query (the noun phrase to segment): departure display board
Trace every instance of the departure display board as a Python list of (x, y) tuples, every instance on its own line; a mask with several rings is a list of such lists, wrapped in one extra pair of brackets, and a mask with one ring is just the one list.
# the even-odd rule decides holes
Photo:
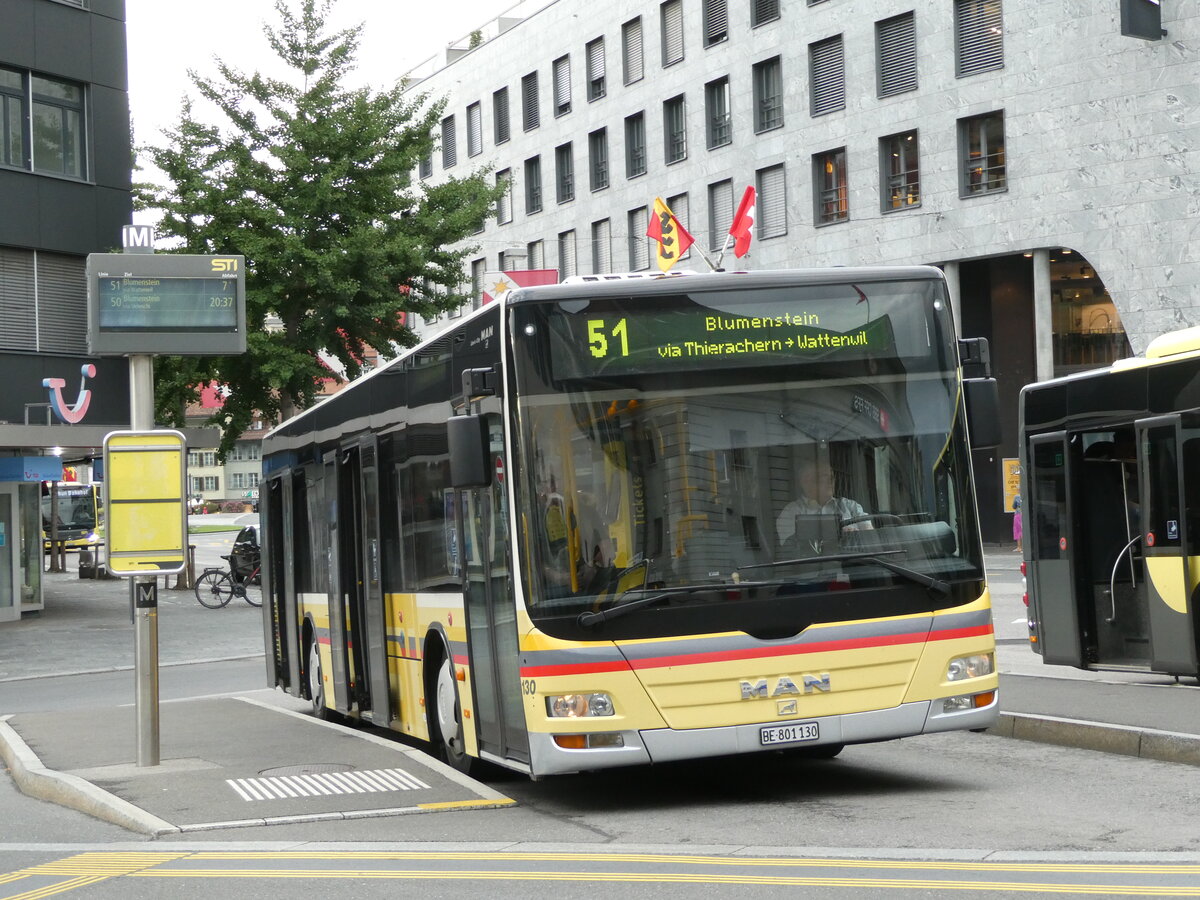
[(91, 254), (88, 258), (88, 350), (95, 355), (156, 354), (221, 355), (245, 352), (246, 342), (245, 319), (245, 260), (239, 255), (160, 254)]
[(157, 331), (167, 329), (185, 332), (235, 332), (237, 328), (237, 281), (231, 277), (134, 277), (111, 276), (98, 278), (99, 302), (99, 327), (102, 332)]
[(754, 310), (722, 311), (692, 303), (664, 309), (641, 309), (631, 305), (610, 310), (588, 309), (572, 314), (558, 308), (550, 313), (551, 353), (555, 377), (562, 378), (735, 367), (785, 365), (826, 360), (851, 360), (893, 355), (895, 350), (890, 316), (867, 319), (864, 310), (851, 312), (815, 305), (787, 310)]

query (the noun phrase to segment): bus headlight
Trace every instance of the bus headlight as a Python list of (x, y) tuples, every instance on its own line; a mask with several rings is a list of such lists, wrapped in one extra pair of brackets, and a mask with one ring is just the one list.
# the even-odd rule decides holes
[(955, 658), (949, 663), (946, 680), (953, 682), (992, 674), (994, 670), (994, 663), (992, 654), (981, 654)]
[(588, 693), (584, 694), (552, 695), (546, 698), (547, 713), (550, 717), (559, 718), (602, 717), (615, 715), (614, 706), (611, 697), (606, 693)]

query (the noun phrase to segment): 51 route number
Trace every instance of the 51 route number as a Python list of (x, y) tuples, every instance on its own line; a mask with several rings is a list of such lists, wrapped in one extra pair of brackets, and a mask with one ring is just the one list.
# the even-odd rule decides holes
[(610, 330), (605, 319), (594, 319), (587, 322), (590, 353), (595, 358), (604, 358), (609, 355), (610, 345), (610, 340), (619, 341), (620, 356), (629, 356), (627, 325), (626, 318), (622, 317)]

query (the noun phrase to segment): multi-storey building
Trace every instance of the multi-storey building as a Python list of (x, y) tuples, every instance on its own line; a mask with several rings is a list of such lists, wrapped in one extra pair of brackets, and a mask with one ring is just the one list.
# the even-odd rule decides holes
[(131, 220), (131, 151), (123, 0), (4, 0), (0, 13), (0, 381), (0, 560), (0, 623), (41, 607), (42, 560), (40, 482), (62, 478), (62, 464), (98, 456), (105, 433), (129, 424), (128, 362), (87, 357), (85, 264), (87, 253), (110, 251), (121, 244), (121, 226)]
[(1162, 35), (1123, 35), (1123, 18), (1161, 11), (1155, 0), (1047, 4), (1038, 0), (616, 0), (599, 6), (580, 0), (522, 4), (439, 62), (411, 73), (410, 91), (447, 100), (435, 150), (415, 175), (430, 182), (484, 165), (510, 188), (473, 242), (480, 248), (467, 273), (478, 298), (486, 270), (556, 268), (563, 275), (650, 269), (654, 254), (644, 234), (654, 197), (663, 197), (698, 242), (682, 266), (703, 270), (719, 254), (744, 186), (757, 187), (755, 238), (747, 258), (724, 257), (726, 269), (916, 263), (940, 265), (948, 277), (962, 335), (989, 337), (1004, 408), (1005, 445), (974, 460), (986, 537), (999, 541), (1008, 528), (1001, 501), (1001, 460), (1016, 457), (1017, 395), (1022, 385), (1138, 352), (1160, 332), (1197, 321), (1200, 262), (1193, 237), (1200, 198), (1200, 126), (1191, 112), (1200, 100), (1200, 11), (1185, 4), (1162, 4)]

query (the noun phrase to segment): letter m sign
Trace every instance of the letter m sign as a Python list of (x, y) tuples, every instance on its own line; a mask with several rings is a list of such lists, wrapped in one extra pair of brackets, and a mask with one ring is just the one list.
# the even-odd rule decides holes
[(154, 252), (154, 232), (152, 227), (148, 225), (124, 225), (122, 229), (122, 246), (128, 252)]

